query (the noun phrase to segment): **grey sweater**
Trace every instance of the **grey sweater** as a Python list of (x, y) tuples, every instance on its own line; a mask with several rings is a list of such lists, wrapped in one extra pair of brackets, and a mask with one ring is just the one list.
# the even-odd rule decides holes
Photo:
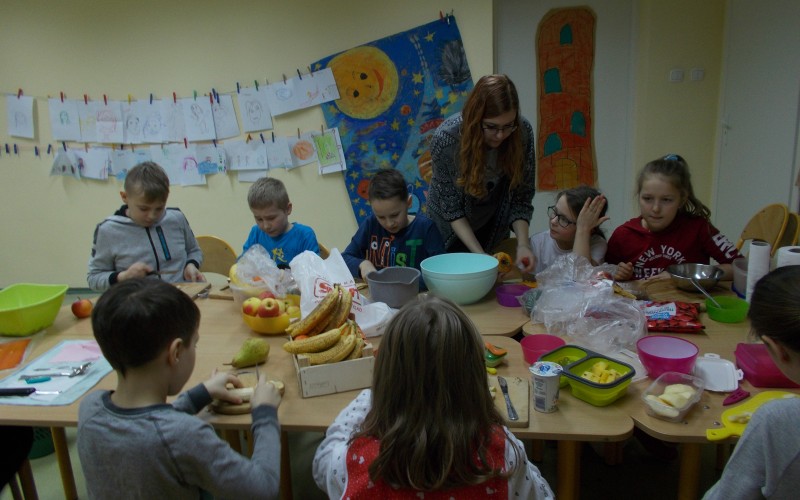
[(202, 384), (182, 394), (173, 403), (134, 409), (119, 408), (110, 400), (110, 391), (96, 391), (86, 396), (80, 405), (79, 413), (77, 447), (90, 498), (99, 499), (119, 498), (134, 499), (199, 499), (203, 490), (218, 498), (278, 498), (280, 467), (280, 433), (276, 407), (261, 405), (252, 411), (254, 444), (252, 458), (248, 459), (235, 451), (215, 433), (213, 427), (194, 415), (212, 400)]
[[(460, 171), (459, 153), (461, 142), (462, 115), (458, 113), (448, 118), (439, 125), (431, 140), (432, 176), (427, 202), (428, 215), (436, 224), (442, 235), (446, 249), (451, 247), (458, 238), (450, 225), (451, 221), (465, 217), (473, 227), (479, 200), (465, 193), (464, 189), (456, 184)], [(523, 139), (523, 182), (513, 191), (508, 190), (508, 178), (502, 177), (496, 189), (505, 190), (498, 195), (494, 224), (485, 240), (479, 242), (486, 252), (491, 252), (499, 242), (508, 237), (513, 222), (520, 219), (530, 222), (533, 212), (532, 202), (535, 190), (535, 157), (532, 125), (522, 116), (520, 131)]]
[(753, 415), (727, 464), (719, 481), (704, 496), (704, 500), (723, 499), (793, 499), (798, 498), (800, 486), (800, 435), (797, 431), (797, 426), (800, 421), (800, 397), (773, 401), (763, 405)]
[(150, 265), (156, 271), (170, 271), (161, 276), (163, 280), (171, 282), (184, 282), (183, 271), (188, 262), (194, 263), (199, 269), (203, 259), (201, 250), (184, 214), (178, 208), (167, 208), (162, 218), (150, 227), (139, 226), (125, 214), (127, 206), (123, 206), (120, 210), (97, 225), (94, 235), (91, 255), (88, 266), (87, 282), (91, 289), (101, 291), (116, 283), (118, 274), (140, 261)]

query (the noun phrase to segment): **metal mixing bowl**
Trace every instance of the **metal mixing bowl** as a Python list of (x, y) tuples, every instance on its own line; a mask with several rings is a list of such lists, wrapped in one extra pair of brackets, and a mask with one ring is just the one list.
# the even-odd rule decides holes
[(672, 282), (681, 290), (700, 293), (700, 291), (690, 282), (693, 277), (697, 283), (708, 291), (714, 288), (724, 273), (719, 267), (713, 265), (699, 264), (678, 264), (667, 267), (667, 271), (671, 276)]

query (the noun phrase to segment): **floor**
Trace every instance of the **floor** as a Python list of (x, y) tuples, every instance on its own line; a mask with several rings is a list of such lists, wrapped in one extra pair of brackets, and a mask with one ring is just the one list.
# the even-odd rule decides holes
[[(624, 446), (622, 464), (612, 466), (606, 465), (603, 459), (601, 446), (587, 444), (583, 446), (581, 462), (581, 499), (606, 499), (621, 500), (642, 498), (646, 493), (648, 500), (676, 499), (678, 483), (678, 459), (666, 460), (657, 458), (644, 449), (638, 439), (631, 439)], [(294, 498), (306, 500), (324, 499), (325, 497), (310, 480), (311, 475), (310, 466), (314, 451), (321, 438), (320, 433), (290, 433), (289, 441), (292, 464)], [(54, 453), (40, 458), (31, 460), (32, 467), (39, 498), (45, 500), (64, 499), (64, 494)], [(701, 466), (700, 497), (717, 479), (719, 474), (716, 468), (716, 446), (708, 445), (703, 450)], [(79, 498), (88, 498), (75, 444), (76, 429), (70, 428), (66, 431)], [(552, 487), (556, 484), (556, 442), (547, 442), (542, 462), (536, 464)], [(65, 303), (71, 303), (77, 296), (93, 298), (96, 294), (83, 290), (72, 290), (65, 298)], [(0, 491), (0, 500), (12, 500), (9, 487)]]

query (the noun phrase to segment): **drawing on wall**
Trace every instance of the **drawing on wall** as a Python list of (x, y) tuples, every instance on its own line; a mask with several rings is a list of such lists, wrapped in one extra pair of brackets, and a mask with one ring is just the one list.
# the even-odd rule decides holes
[(50, 98), (48, 101), (48, 107), (50, 122), (51, 134), (54, 140), (61, 141), (79, 141), (81, 138), (80, 125), (77, 101), (68, 99), (63, 101), (57, 98)]
[(81, 142), (96, 142), (97, 133), (96, 130), (96, 114), (98, 106), (98, 103), (94, 101), (82, 101), (78, 103), (78, 109), (81, 133)]
[(224, 146), (227, 156), (227, 162), (229, 170), (268, 170), (268, 165), (265, 144), (259, 141), (251, 141), (236, 140), (226, 142)]
[(433, 132), (445, 117), (460, 110), (472, 85), (472, 79), (458, 28), (454, 17), (448, 15), (447, 20), (440, 20), (324, 58), (313, 64), (311, 68), (331, 68), (341, 98), (322, 107), (328, 128), (338, 128), (348, 168), (345, 182), (358, 223), (371, 214), (367, 198), (367, 187), (373, 174), (382, 169), (397, 168), (406, 178), (412, 198), (412, 212), (426, 212), (425, 202), (431, 173), (428, 143)]
[(108, 104), (98, 104), (95, 115), (96, 142), (105, 143), (122, 143), (124, 139), (123, 128), (122, 109), (121, 102), (117, 101), (108, 101)]
[(273, 129), (271, 110), (268, 103), (266, 90), (263, 86), (258, 89), (254, 88), (242, 88), (238, 94), (238, 98), (242, 122), (243, 122), (243, 132), (252, 132)]
[(186, 130), (184, 120), (182, 105), (176, 102), (176, 100), (164, 99), (161, 103), (162, 133), (161, 142), (182, 142), (186, 136)]
[(150, 146), (151, 159), (164, 168), (170, 180), (170, 185), (180, 185), (184, 186), (193, 185), (206, 185), (206, 180), (205, 176), (199, 173), (197, 163), (194, 144), (187, 147), (183, 144), (165, 144)]
[(111, 168), (111, 156), (110, 158), (111, 149), (106, 147), (94, 147), (87, 150), (74, 150), (74, 154), (77, 159), (77, 168), (82, 178), (107, 181)]
[(155, 144), (164, 142), (164, 133), (166, 126), (163, 116), (164, 107), (160, 99), (153, 102), (147, 102), (143, 107), (142, 115), (143, 119), (142, 129), (143, 143)]
[(264, 88), (272, 115), (276, 116), (298, 110), (325, 103), (340, 97), (334, 76), (329, 67), (308, 74), (287, 79), (270, 84)]
[(215, 131), (213, 117), (210, 100), (203, 98), (185, 98), (179, 100), (182, 109), (186, 133), (185, 137), (190, 141), (212, 140), (217, 138)]
[(218, 95), (211, 107), (217, 139), (224, 139), (240, 135), (240, 131), (231, 95)]
[(266, 140), (265, 143), (267, 154), (269, 169), (280, 169), (278, 168), (288, 169), (292, 167), (292, 157), (287, 137), (279, 136), (273, 136), (271, 140)]
[(147, 108), (147, 101), (132, 101), (130, 104), (124, 103), (122, 105), (123, 126), (124, 144), (140, 144), (145, 143), (143, 131), (143, 121), (142, 117)]
[(571, 188), (581, 184), (595, 185), (597, 176), (592, 137), (592, 77), (594, 58), (595, 15), (588, 7), (553, 9), (540, 21), (537, 32), (537, 83), (538, 89), (537, 166), (537, 188), (542, 191), (554, 191)]
[(317, 161), (317, 153), (314, 144), (312, 133), (304, 133), (297, 137), (289, 137), (288, 140), (289, 149), (291, 153), (292, 161), (292, 168), (302, 166)]
[(80, 173), (77, 168), (77, 159), (73, 151), (69, 149), (65, 151), (62, 149), (58, 149), (51, 167), (50, 176), (71, 176), (77, 179), (80, 179)]
[(34, 100), (31, 96), (9, 94), (6, 96), (7, 116), (7, 129), (10, 136), (33, 139), (35, 135), (34, 128)]
[(128, 171), (135, 166), (140, 163), (151, 160), (150, 149), (146, 148), (132, 149), (113, 149), (110, 156), (111, 160), (111, 172), (116, 179), (121, 182), (124, 181)]
[(225, 173), (227, 169), (226, 162), (226, 154), (224, 149), (211, 144), (198, 144), (194, 146), (197, 160), (197, 168), (200, 173), (206, 175), (221, 173)]
[(319, 174), (322, 175), (346, 170), (346, 165), (340, 137), (337, 128), (324, 130), (322, 133), (314, 133), (312, 134), (319, 164)]

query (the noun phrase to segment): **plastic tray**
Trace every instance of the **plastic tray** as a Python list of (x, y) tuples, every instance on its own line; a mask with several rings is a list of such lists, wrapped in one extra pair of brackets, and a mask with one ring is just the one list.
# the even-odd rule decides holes
[[(560, 382), (562, 386), (569, 384), (573, 396), (595, 406), (607, 406), (624, 395), (636, 372), (634, 368), (629, 364), (582, 347), (568, 344), (553, 350), (541, 356), (539, 361), (549, 361), (558, 362), (567, 358), (571, 359), (571, 363), (561, 363), (563, 370)], [(594, 363), (601, 360), (607, 362), (610, 367), (616, 369), (622, 376), (610, 384), (600, 384), (584, 379), (580, 376), (584, 371), (591, 370)]]
[[(698, 377), (676, 372), (664, 372), (646, 389), (642, 395), (642, 400), (649, 415), (661, 419), (673, 422), (679, 422), (683, 420), (686, 415), (696, 403), (700, 400), (703, 391), (706, 387), (704, 381)], [(674, 384), (681, 384), (690, 386), (694, 389), (694, 393), (683, 406), (678, 407), (674, 407), (658, 401), (649, 400), (647, 396), (653, 396), (657, 397), (661, 395), (665, 392), (666, 387)]]
[(744, 377), (752, 385), (756, 387), (787, 388), (796, 388), (800, 386), (790, 380), (780, 371), (772, 360), (764, 344), (738, 343), (734, 353), (736, 358), (737, 366), (744, 372)]

